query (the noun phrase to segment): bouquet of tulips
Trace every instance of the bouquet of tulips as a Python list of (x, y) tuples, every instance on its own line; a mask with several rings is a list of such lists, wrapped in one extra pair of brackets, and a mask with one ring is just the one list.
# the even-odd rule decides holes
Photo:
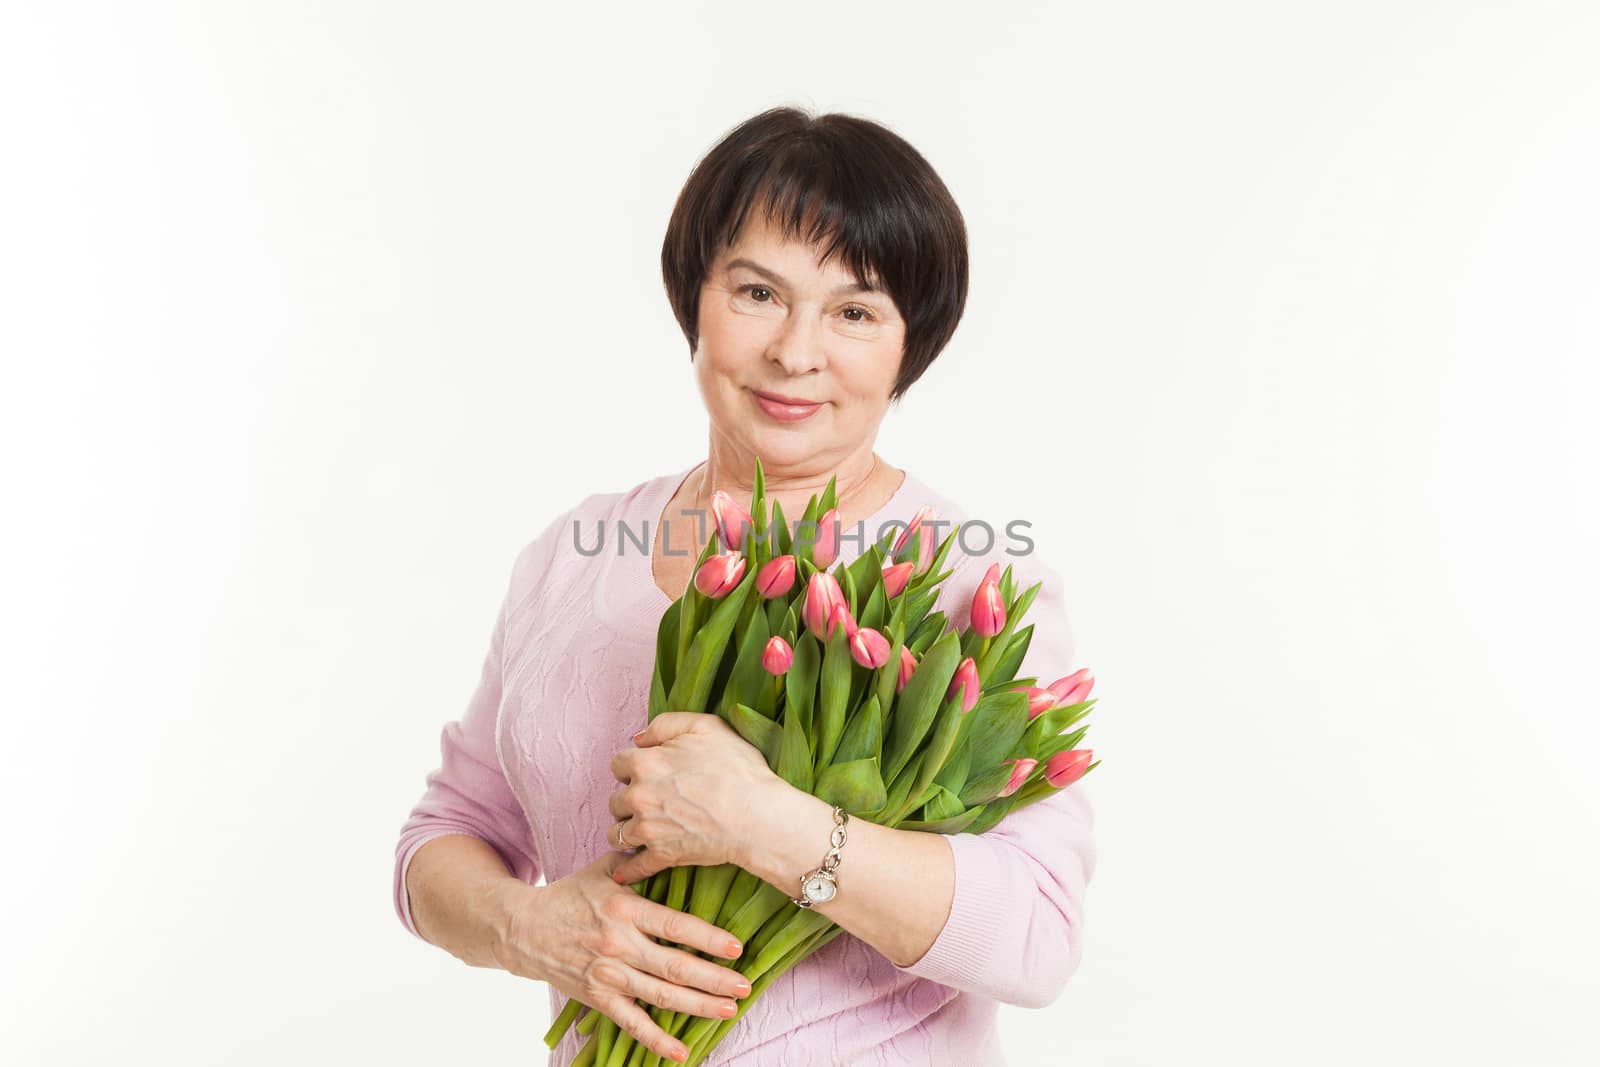
[[(693, 583), (659, 620), (648, 717), (670, 710), (717, 713), (756, 748), (785, 782), (879, 825), (936, 833), (983, 833), (1011, 812), (1064, 788), (1098, 765), (1090, 750), (1075, 748), (1084, 736), (1093, 678), (1087, 668), (1041, 687), (1037, 678), (1017, 678), (1034, 628), (1019, 625), (1041, 583), (1017, 593), (1010, 567), (991, 566), (975, 593), (968, 630), (958, 632), (934, 606), (949, 571), (939, 572), (958, 530), (935, 548), (924, 507), (890, 545), (888, 535), (849, 565), (829, 570), (838, 553), (834, 481), (812, 498), (793, 534), (776, 499), (768, 516), (761, 463), (757, 460), (749, 512), (720, 490), (712, 499), (716, 527), (698, 561)], [(689, 1050), (688, 1065), (699, 1065), (772, 981), (843, 931), (829, 919), (733, 864), (665, 869), (632, 887), (651, 899), (723, 927), (747, 947), (739, 959), (713, 961), (740, 970), (752, 988), (733, 1020), (718, 1020), (652, 1008), (652, 1018)], [(570, 999), (544, 1038), (553, 1049), (574, 1022), (589, 1037), (573, 1067), (659, 1067), (662, 1060), (606, 1016)]]

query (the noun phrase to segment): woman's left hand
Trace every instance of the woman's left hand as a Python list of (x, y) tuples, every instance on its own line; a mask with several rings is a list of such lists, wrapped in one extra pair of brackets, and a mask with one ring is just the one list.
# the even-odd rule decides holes
[[(715, 713), (663, 712), (634, 738), (636, 748), (621, 751), (611, 761), (612, 774), (625, 785), (609, 796), (609, 811), (623, 826), (624, 839), (639, 850), (615, 867), (613, 878), (621, 884), (633, 884), (669, 867), (741, 862), (753, 831), (753, 819), (762, 809), (761, 795), (783, 781), (769, 768), (763, 755)], [(611, 843), (616, 848), (615, 826), (611, 827)]]

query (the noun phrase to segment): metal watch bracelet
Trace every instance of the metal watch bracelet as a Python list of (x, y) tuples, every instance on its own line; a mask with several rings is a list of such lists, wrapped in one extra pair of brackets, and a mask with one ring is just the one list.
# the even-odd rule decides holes
[(820, 866), (800, 877), (801, 895), (790, 899), (798, 907), (806, 909), (833, 899), (837, 891), (837, 878), (835, 872), (840, 862), (841, 855), (840, 851), (846, 842), (846, 825), (850, 816), (839, 806), (835, 805), (833, 809), (835, 824), (830, 835), (830, 847)]

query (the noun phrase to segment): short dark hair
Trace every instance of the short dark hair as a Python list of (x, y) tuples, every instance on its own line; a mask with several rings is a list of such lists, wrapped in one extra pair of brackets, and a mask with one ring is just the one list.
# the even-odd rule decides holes
[(733, 240), (756, 202), (787, 237), (825, 246), (820, 259), (825, 263), (837, 255), (856, 278), (879, 286), (889, 295), (905, 322), (904, 349), (891, 400), (896, 400), (923, 374), (950, 340), (963, 313), (968, 289), (968, 253), (965, 223), (953, 197), (926, 159), (903, 138), (874, 121), (837, 112), (815, 116), (792, 106), (768, 109), (736, 126), (695, 165), (673, 208), (662, 249), (662, 270), (669, 301), (693, 353), (698, 344), (698, 296), (712, 262)]

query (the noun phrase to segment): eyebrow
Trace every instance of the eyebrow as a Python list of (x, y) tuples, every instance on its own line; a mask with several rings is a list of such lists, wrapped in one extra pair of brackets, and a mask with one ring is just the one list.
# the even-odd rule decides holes
[[(782, 286), (791, 287), (790, 283), (780, 275), (747, 258), (736, 258), (728, 263), (725, 269), (729, 271), (742, 267), (750, 270)], [(878, 287), (858, 281), (837, 287), (831, 295), (860, 292), (881, 292)]]

